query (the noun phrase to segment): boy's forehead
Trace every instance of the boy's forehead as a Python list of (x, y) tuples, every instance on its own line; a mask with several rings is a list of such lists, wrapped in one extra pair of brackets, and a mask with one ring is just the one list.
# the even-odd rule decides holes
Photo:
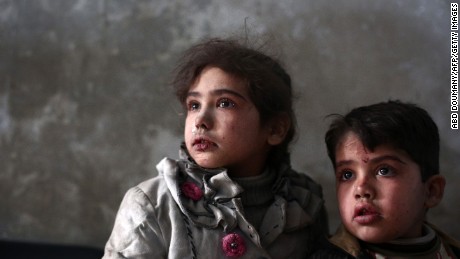
[(337, 153), (345, 151), (346, 152), (352, 152), (361, 151), (367, 154), (367, 153), (371, 152), (369, 150), (364, 144), (357, 134), (352, 131), (347, 131), (340, 139), (336, 147), (336, 155), (338, 154)]
[(336, 162), (339, 162), (343, 160), (355, 160), (359, 157), (362, 161), (367, 163), (369, 160), (369, 156), (370, 152), (364, 145), (358, 136), (354, 133), (350, 131), (350, 132), (345, 133), (341, 139), (338, 143), (335, 150), (336, 156)]
[(343, 135), (337, 146), (335, 151), (336, 155), (336, 161), (353, 159), (354, 160), (359, 160), (365, 163), (367, 163), (376, 157), (399, 157), (404, 160), (408, 159), (412, 160), (407, 152), (396, 146), (392, 144), (381, 144), (371, 149), (365, 145), (357, 134), (351, 131), (349, 131)]

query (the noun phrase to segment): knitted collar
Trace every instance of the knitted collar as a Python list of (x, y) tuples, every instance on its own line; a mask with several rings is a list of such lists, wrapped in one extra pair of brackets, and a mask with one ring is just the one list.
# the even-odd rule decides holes
[(273, 200), (274, 196), (272, 189), (273, 184), (277, 176), (275, 171), (267, 169), (261, 174), (256, 176), (248, 177), (236, 178), (232, 178), (232, 180), (242, 187), (244, 191), (241, 195), (241, 200), (245, 207), (248, 206), (254, 206), (266, 204)]

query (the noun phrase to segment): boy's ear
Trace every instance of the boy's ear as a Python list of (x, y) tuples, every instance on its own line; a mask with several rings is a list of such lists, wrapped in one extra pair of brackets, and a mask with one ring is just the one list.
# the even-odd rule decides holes
[(425, 202), (425, 206), (426, 208), (430, 208), (434, 207), (439, 204), (443, 197), (444, 191), (445, 186), (446, 182), (444, 177), (440, 175), (433, 175), (425, 182), (426, 192), (427, 196)]
[(268, 144), (273, 146), (281, 144), (284, 140), (291, 126), (291, 122), (289, 117), (287, 115), (283, 114), (278, 116), (270, 121), (269, 125), (269, 129)]

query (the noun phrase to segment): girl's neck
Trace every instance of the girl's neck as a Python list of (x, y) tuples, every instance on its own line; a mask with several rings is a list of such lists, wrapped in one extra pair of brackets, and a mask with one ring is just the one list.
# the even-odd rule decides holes
[(272, 185), (276, 177), (276, 174), (267, 169), (260, 174), (256, 176), (244, 177), (233, 177), (232, 179), (237, 183), (244, 189), (243, 196), (243, 205), (260, 205), (261, 203), (265, 203), (266, 199), (270, 200), (271, 199), (269, 194), (271, 194)]
[(232, 178), (236, 178), (253, 177), (260, 175), (263, 173), (266, 166), (265, 164), (266, 160), (264, 159), (258, 162), (256, 158), (250, 163), (244, 163), (244, 166), (231, 166), (227, 167), (226, 166), (228, 175)]
[(276, 172), (273, 170), (266, 169), (260, 175), (248, 177), (236, 178), (232, 178), (237, 184), (241, 186), (244, 190), (241, 194), (241, 200), (245, 213), (245, 218), (258, 230), (269, 207), (273, 202), (274, 198), (274, 194), (272, 188), (277, 176)]
[(266, 167), (267, 160), (269, 156), (269, 147), (266, 147), (266, 149), (261, 150), (255, 154), (239, 161), (238, 163), (231, 165), (226, 166), (227, 172), (230, 177), (236, 177), (240, 178), (245, 177), (251, 177), (256, 176), (262, 174)]

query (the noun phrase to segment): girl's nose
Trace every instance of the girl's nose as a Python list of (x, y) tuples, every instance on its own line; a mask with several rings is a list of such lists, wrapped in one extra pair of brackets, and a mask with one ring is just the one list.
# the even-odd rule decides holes
[(204, 107), (203, 107), (197, 115), (195, 119), (195, 127), (198, 129), (208, 130), (212, 127), (213, 123), (212, 116), (212, 112), (208, 109)]

